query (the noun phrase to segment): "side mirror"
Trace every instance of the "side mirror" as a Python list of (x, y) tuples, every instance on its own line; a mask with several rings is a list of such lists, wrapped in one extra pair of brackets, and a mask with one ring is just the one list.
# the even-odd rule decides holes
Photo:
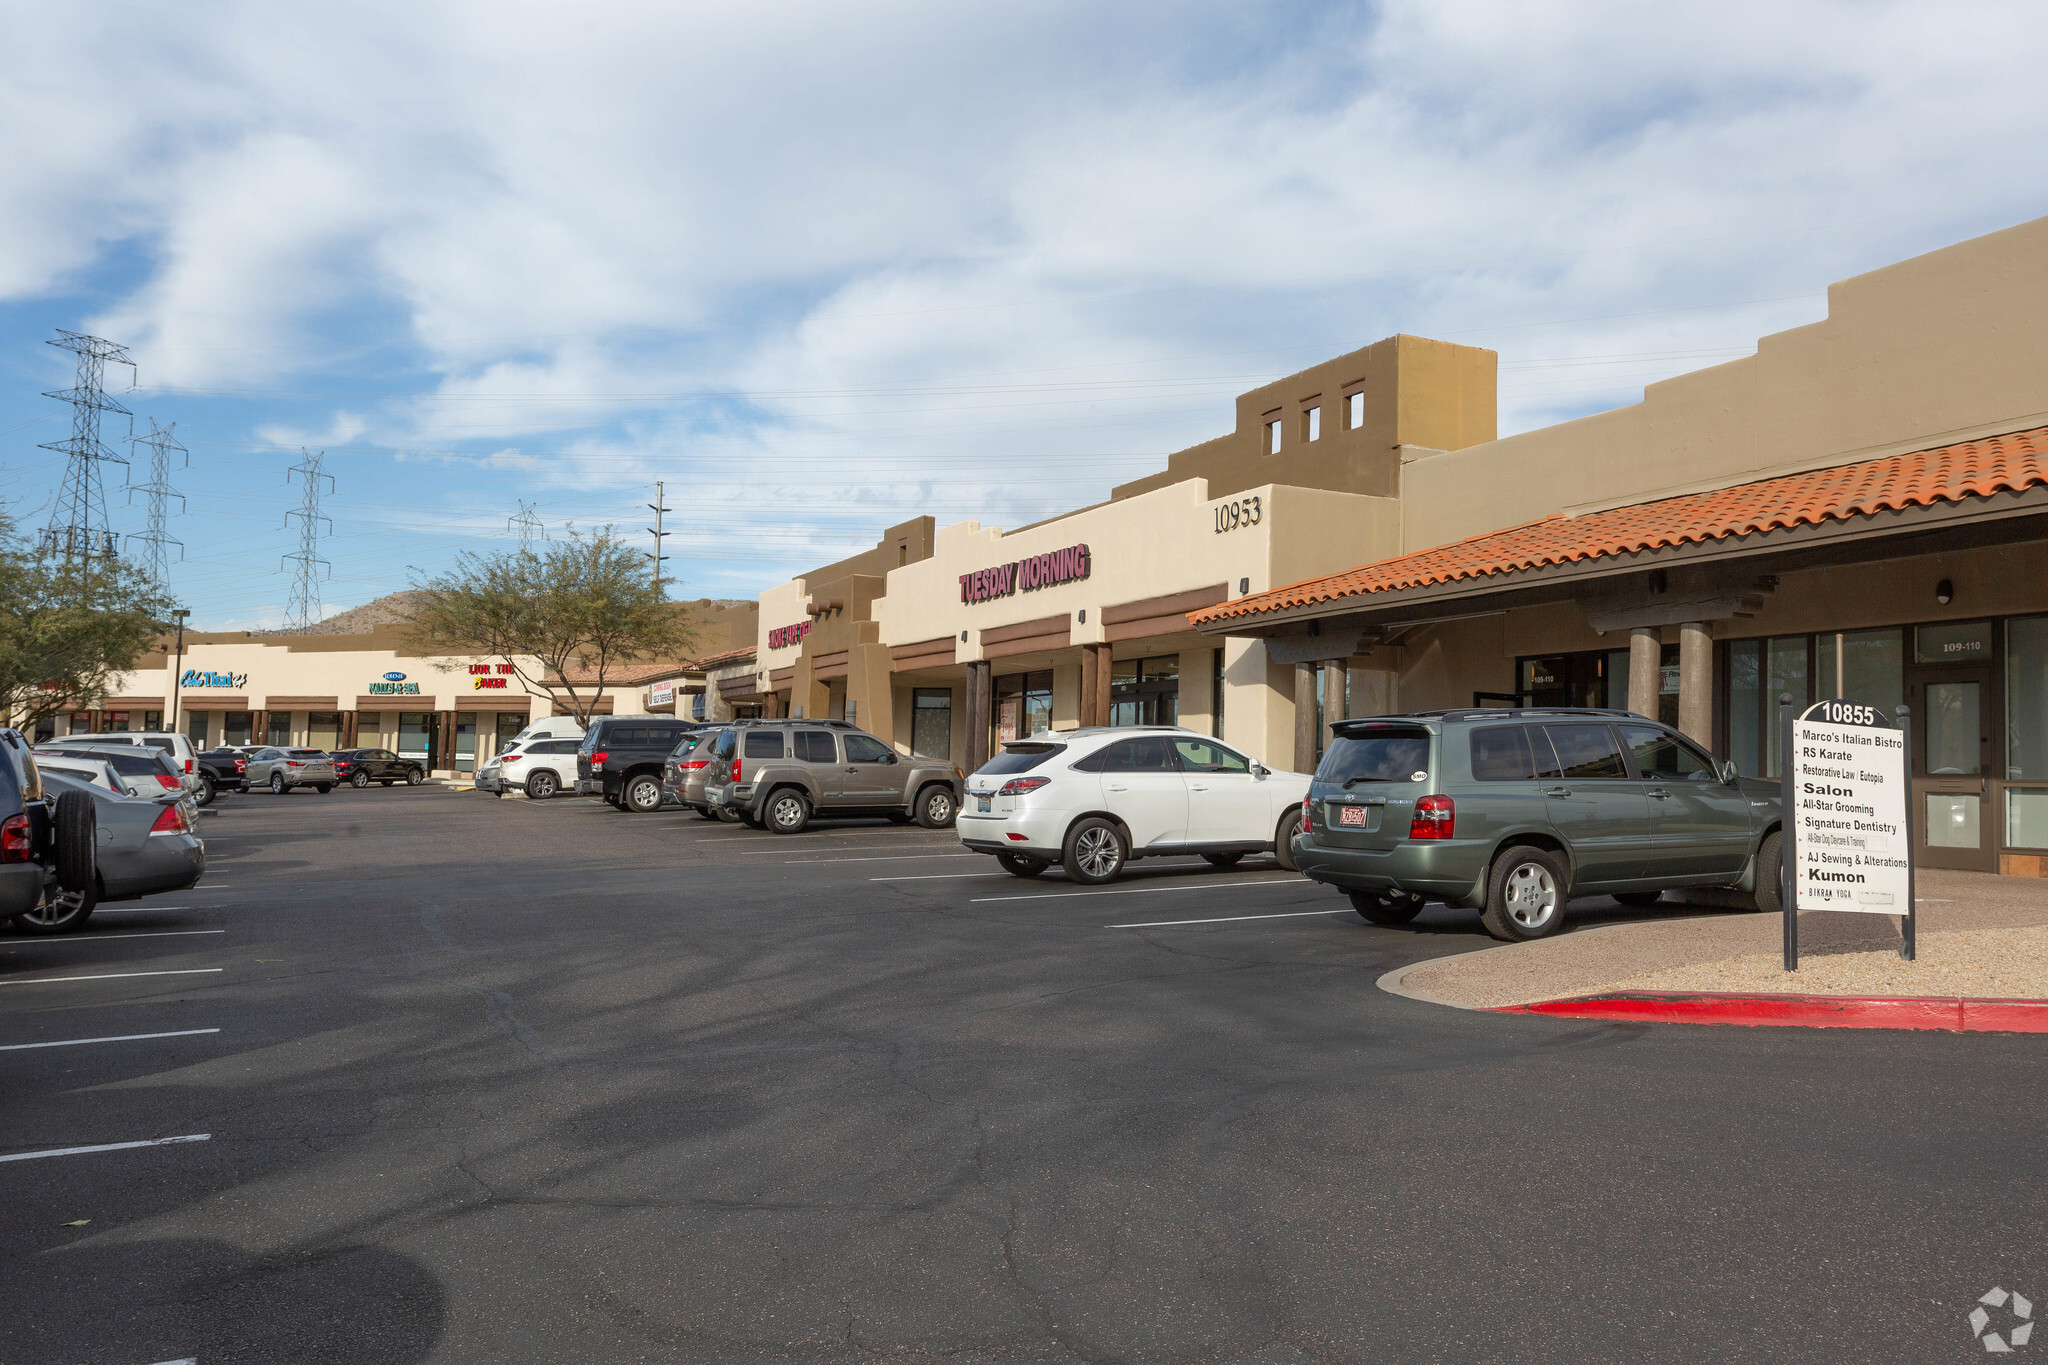
[(1251, 769), (1252, 774), (1255, 778), (1262, 779), (1270, 775), (1270, 770), (1260, 763), (1254, 762)]
[(1720, 769), (1720, 779), (1722, 783), (1729, 785), (1735, 784), (1739, 777), (1739, 770), (1736, 763), (1732, 759), (1722, 762)]

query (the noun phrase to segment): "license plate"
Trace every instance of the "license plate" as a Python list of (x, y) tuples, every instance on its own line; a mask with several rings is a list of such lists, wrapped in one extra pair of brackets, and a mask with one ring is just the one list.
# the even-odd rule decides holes
[(984, 795), (976, 795), (976, 808), (978, 813), (990, 813), (992, 809), (992, 797)]
[(1339, 808), (1339, 826), (1363, 827), (1366, 823), (1366, 811), (1364, 807), (1347, 805)]

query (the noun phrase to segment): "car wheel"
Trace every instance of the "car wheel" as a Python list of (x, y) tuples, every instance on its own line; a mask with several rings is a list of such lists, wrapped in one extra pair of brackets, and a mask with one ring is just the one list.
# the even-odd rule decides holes
[(1274, 847), (1276, 860), (1280, 868), (1289, 871), (1297, 871), (1297, 864), (1291, 845), (1292, 839), (1300, 827), (1301, 819), (1300, 806), (1295, 806), (1280, 821), (1276, 831)]
[(642, 776), (630, 780), (624, 790), (622, 808), (632, 813), (652, 813), (660, 809), (663, 799), (659, 783), (651, 777)]
[(1770, 914), (1781, 914), (1783, 910), (1782, 863), (1782, 836), (1780, 831), (1771, 831), (1763, 841), (1756, 857), (1756, 882), (1753, 897), (1759, 911)]
[(47, 890), (36, 907), (16, 917), (14, 923), (20, 933), (35, 935), (57, 934), (77, 929), (89, 919), (97, 903), (97, 885), (90, 884), (83, 889), (73, 891)]
[(329, 783), (317, 783), (313, 785), (318, 794), (328, 794), (331, 790), (333, 784)]
[(199, 790), (195, 798), (196, 804), (203, 808), (211, 805), (217, 797), (218, 789), (213, 779), (208, 775), (201, 773)]
[(1244, 854), (1240, 852), (1229, 852), (1225, 853), (1209, 853), (1201, 855), (1204, 861), (1219, 869), (1226, 869), (1236, 866), (1242, 859)]
[(957, 803), (951, 789), (940, 785), (932, 785), (924, 789), (919, 795), (915, 817), (918, 824), (928, 829), (940, 829), (953, 825), (957, 809)]
[(554, 773), (546, 770), (537, 770), (530, 775), (525, 784), (524, 791), (528, 799), (543, 800), (551, 798), (558, 790), (558, 782)]
[[(350, 784), (357, 789), (365, 789), (370, 785), (372, 780), (367, 772), (359, 771), (351, 775)], [(391, 785), (386, 781), (385, 786)]]
[(1421, 912), (1425, 903), (1422, 898), (1402, 895), (1390, 896), (1370, 891), (1354, 890), (1346, 893), (1355, 910), (1366, 920), (1376, 925), (1397, 926), (1408, 924)]
[(1661, 901), (1663, 893), (1659, 891), (1612, 892), (1612, 899), (1625, 906), (1635, 908), (1645, 908), (1655, 905)]
[(1495, 862), (1489, 880), (1489, 891), (1481, 922), (1492, 936), (1510, 942), (1528, 941), (1548, 936), (1558, 928), (1564, 918), (1567, 882), (1562, 863), (1552, 854), (1540, 848), (1520, 846), (1506, 850)]
[(1077, 822), (1069, 831), (1063, 845), (1062, 863), (1070, 879), (1088, 885), (1107, 883), (1119, 875), (1128, 858), (1128, 846), (1122, 832), (1112, 821), (1099, 817), (1090, 817)]
[(54, 820), (55, 850), (55, 871), (59, 887), (66, 892), (79, 893), (90, 891), (96, 884), (97, 815), (94, 797), (82, 792), (65, 792), (58, 796)]
[(1047, 861), (1033, 856), (1013, 853), (1003, 853), (996, 855), (999, 866), (1012, 875), (1024, 878), (1033, 878), (1042, 874), (1050, 865)]
[(803, 793), (793, 788), (782, 788), (770, 795), (765, 811), (766, 823), (775, 833), (787, 835), (799, 833), (807, 826), (810, 815), (810, 805)]
[(418, 767), (409, 768), (405, 779), (408, 785), (414, 786), (421, 785), (425, 778), (424, 770)]
[(275, 795), (281, 796), (288, 792), (283, 774), (273, 772), (269, 784), (271, 792)]

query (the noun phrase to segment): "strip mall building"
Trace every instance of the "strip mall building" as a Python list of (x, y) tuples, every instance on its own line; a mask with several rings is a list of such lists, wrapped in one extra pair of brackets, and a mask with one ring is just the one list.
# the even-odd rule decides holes
[[(751, 714), (846, 717), (899, 746), (976, 767), (999, 741), (1053, 727), (1169, 721), (1214, 733), (1272, 766), (1310, 768), (1333, 719), (1348, 715), (1515, 702), (1615, 706), (1664, 717), (1754, 774), (1772, 775), (1775, 698), (1850, 697), (1914, 711), (1916, 791), (1928, 864), (2039, 873), (2048, 856), (2048, 218), (1832, 285), (1827, 320), (1760, 340), (1754, 356), (1650, 386), (1640, 404), (1498, 440), (1494, 353), (1400, 335), (1240, 396), (1234, 427), (1099, 503), (1015, 531), (920, 517), (888, 529), (871, 549), (762, 592), (756, 610), (722, 613), (696, 664), (648, 670), (609, 690), (601, 710), (683, 709), (711, 720)], [(405, 653), (396, 637), (188, 637), (182, 710), (203, 714), (209, 742), (265, 736), (427, 753), (442, 771), (465, 772), (485, 738), (517, 730), (535, 703), (460, 660), (453, 674)], [(84, 726), (138, 725), (171, 693), (171, 660), (159, 658)]]

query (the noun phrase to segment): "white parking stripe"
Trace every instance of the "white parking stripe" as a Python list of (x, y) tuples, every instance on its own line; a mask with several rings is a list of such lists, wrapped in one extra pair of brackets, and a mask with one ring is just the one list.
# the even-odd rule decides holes
[(984, 903), (1089, 896), (1228, 889), (1273, 885), (1285, 885), (1308, 889), (1315, 885), (1304, 878), (1291, 877), (1258, 881), (1223, 881), (1194, 884), (1181, 883), (1169, 886), (1163, 886), (1080, 891), (1060, 893), (1046, 893), (988, 898), (975, 898), (969, 903)]
[(954, 854), (905, 854), (886, 856), (839, 858), (835, 857), (806, 858), (786, 861), (783, 865), (793, 866), (881, 861), (934, 860), (957, 858), (979, 858), (986, 855), (968, 853)]
[(0, 1045), (0, 1051), (145, 1040), (220, 1033), (218, 1027), (180, 1031), (117, 1036), (7, 1045)]
[(1003, 872), (991, 873), (959, 874), (922, 874), (907, 876), (899, 876), (870, 878), (870, 882), (894, 882), (910, 880), (951, 879), (968, 879), (1002, 877), (1010, 876), (1011, 874)]
[(1154, 922), (1115, 924), (1102, 926), (1111, 929), (1128, 929), (1231, 922), (1280, 918), (1346, 914), (1354, 912), (1348, 909), (1342, 909), (1224, 917)]
[[(788, 846), (743, 854), (742, 856), (786, 856), (792, 852), (810, 851), (820, 853), (865, 852), (882, 851), (903, 846), (899, 844), (886, 845), (846, 846)], [(936, 846), (945, 847), (949, 841), (932, 841), (921, 845), (927, 847)]]
[(181, 936), (223, 934), (228, 931), (222, 929), (192, 931), (134, 931), (122, 933), (70, 935), (41, 938), (18, 938), (9, 941), (7, 946), (20, 946), (24, 944), (75, 941), (102, 941), (138, 937)]
[(0, 980), (0, 986), (10, 986), (30, 984), (52, 984), (66, 982), (174, 975), (220, 973), (225, 969), (214, 968), (210, 969), (190, 969), (79, 976), (59, 978), (39, 978)]
[(0, 1162), (5, 1162), (132, 1149), (166, 1145), (202, 1142), (210, 1140), (211, 1134), (197, 1134), (128, 1142), (54, 1149), (0, 1156)]

